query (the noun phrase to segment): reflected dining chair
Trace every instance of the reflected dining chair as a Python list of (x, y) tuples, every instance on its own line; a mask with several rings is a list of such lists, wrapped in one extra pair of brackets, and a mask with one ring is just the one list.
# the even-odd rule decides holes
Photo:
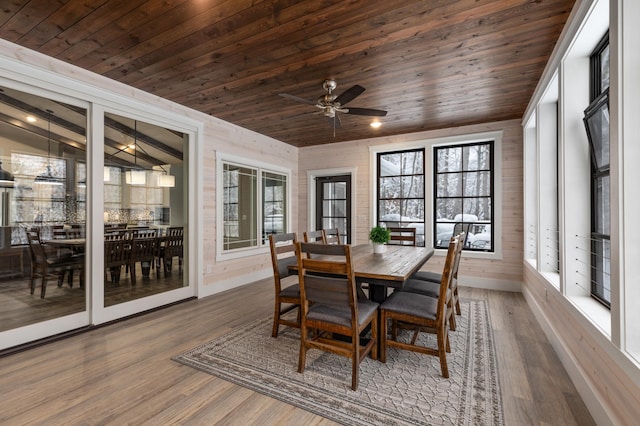
[[(439, 285), (439, 294), (437, 298), (419, 294), (401, 291), (395, 292), (380, 305), (381, 324), (381, 349), (380, 360), (386, 363), (387, 347), (394, 347), (439, 357), (442, 377), (449, 378), (449, 372), (445, 353), (451, 351), (447, 327), (447, 316), (446, 295), (449, 290), (450, 282), (452, 278), (452, 269), (459, 238), (452, 237), (449, 244), (441, 281)], [(436, 335), (437, 347), (432, 347), (419, 345), (416, 338), (418, 332), (428, 332)], [(414, 331), (414, 338), (408, 342), (398, 338), (398, 327), (401, 323), (405, 327), (410, 326)], [(387, 337), (388, 321), (392, 323), (391, 340)]]
[(394, 245), (399, 245), (416, 246), (416, 228), (402, 227), (389, 227), (387, 228), (390, 232), (390, 240), (387, 244)]
[(161, 261), (165, 275), (166, 277), (172, 271), (172, 261), (174, 257), (178, 257), (179, 269), (180, 273), (182, 270), (182, 266), (184, 246), (184, 227), (171, 227), (167, 228), (166, 235), (161, 238), (162, 243), (158, 248), (158, 256), (159, 264), (156, 266), (159, 267)]
[[(289, 266), (297, 264), (297, 259), (295, 255), (295, 244), (297, 241), (296, 233), (284, 233), (280, 234), (269, 234), (269, 241), (274, 278), (275, 294), (275, 300), (274, 317), (272, 331), (272, 337), (277, 337), (279, 332), (279, 326), (283, 325), (298, 328), (300, 328), (300, 294), (299, 285), (297, 279), (297, 273), (290, 270)], [(298, 308), (297, 319), (294, 321), (281, 317), (285, 314)]]
[(128, 261), (127, 257), (130, 253), (130, 249), (131, 243), (129, 239), (129, 235), (123, 233), (121, 234), (117, 234), (105, 235), (104, 247), (105, 265), (105, 282), (108, 282), (107, 271), (110, 273), (110, 282), (115, 284), (120, 282), (122, 267), (127, 265)]
[[(359, 364), (369, 353), (373, 359), (377, 359), (377, 351), (378, 303), (364, 299), (358, 299), (350, 246), (307, 243), (296, 243), (301, 301), (301, 336), (298, 372), (303, 373), (305, 368), (307, 350), (316, 349), (350, 358), (352, 363), (352, 373), (351, 390), (357, 390), (359, 378)], [(371, 336), (368, 341), (361, 342), (361, 336), (369, 325), (371, 329)], [(314, 255), (307, 258), (307, 253)], [(339, 336), (347, 337), (340, 340)]]
[(26, 231), (31, 257), (30, 293), (34, 295), (35, 289), (35, 278), (41, 278), (41, 292), (40, 297), (44, 299), (46, 292), (46, 287), (47, 277), (58, 277), (58, 286), (62, 286), (62, 277), (64, 272), (68, 272), (78, 269), (80, 272), (80, 286), (83, 287), (83, 278), (85, 258), (84, 254), (72, 255), (67, 255), (59, 257), (48, 253), (40, 239), (39, 231), (30, 230)]
[[(150, 274), (150, 270), (154, 264), (158, 252), (157, 248), (158, 240), (155, 231), (146, 230), (143, 232), (134, 232), (132, 235), (129, 259), (129, 271), (132, 286), (136, 284), (136, 271), (135, 264), (140, 261), (142, 277), (148, 278)], [(159, 269), (156, 267), (156, 274), (159, 278)]]

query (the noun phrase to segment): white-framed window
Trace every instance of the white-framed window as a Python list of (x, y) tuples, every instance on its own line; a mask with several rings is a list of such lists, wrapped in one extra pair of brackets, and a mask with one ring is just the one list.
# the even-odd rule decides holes
[(217, 220), (218, 228), (218, 259), (221, 260), (253, 254), (255, 250), (265, 250), (268, 246), (268, 234), (287, 232), (289, 224), (290, 170), (281, 168), (277, 166), (224, 154), (217, 157), (217, 181), (219, 189), (217, 200), (219, 214)]

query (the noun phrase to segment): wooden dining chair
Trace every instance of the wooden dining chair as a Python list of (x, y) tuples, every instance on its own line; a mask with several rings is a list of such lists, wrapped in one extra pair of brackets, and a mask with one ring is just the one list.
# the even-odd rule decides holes
[[(449, 374), (446, 356), (446, 352), (451, 352), (447, 326), (446, 294), (449, 289), (455, 255), (460, 240), (452, 236), (448, 249), (439, 290), (439, 298), (407, 292), (395, 292), (380, 305), (381, 324), (381, 349), (380, 360), (386, 363), (387, 347), (394, 347), (439, 357), (442, 377), (448, 378)], [(437, 348), (419, 345), (415, 337), (408, 342), (398, 338), (397, 327), (399, 323), (412, 326), (415, 333), (424, 332), (436, 334)], [(388, 321), (392, 322), (391, 339), (387, 337)]]
[(340, 237), (339, 229), (337, 228), (332, 228), (330, 229), (324, 229), (322, 230), (323, 234), (323, 237), (325, 244), (342, 244), (341, 235)]
[(82, 287), (85, 258), (83, 254), (77, 255), (53, 256), (47, 252), (40, 239), (39, 232), (30, 230), (26, 231), (30, 252), (31, 259), (30, 292), (33, 295), (35, 291), (35, 282), (36, 278), (41, 278), (41, 292), (40, 297), (44, 299), (46, 292), (46, 287), (47, 279), (51, 277), (58, 277), (58, 286), (62, 286), (62, 279), (64, 272), (69, 272), (75, 270), (80, 270), (80, 284)]
[[(427, 283), (439, 283), (442, 279), (442, 274), (437, 272), (425, 271), (417, 271), (411, 278), (428, 282), (426, 283), (414, 282), (408, 283), (403, 288), (403, 290), (432, 295), (434, 286)], [(457, 234), (460, 240), (457, 250), (453, 268), (453, 274), (451, 286), (451, 293), (452, 303), (455, 307), (456, 314), (461, 316), (461, 309), (459, 300), (458, 285), (458, 273), (460, 261), (462, 255), (462, 251), (466, 243), (468, 232), (461, 232)], [(454, 317), (453, 322), (452, 330), (455, 330), (455, 319)]]
[(304, 237), (304, 242), (310, 242), (326, 244), (325, 235), (323, 231), (324, 230), (318, 230), (314, 231), (305, 231), (303, 235)]
[(387, 244), (394, 245), (399, 245), (416, 246), (416, 228), (402, 227), (389, 227), (387, 228), (390, 232), (390, 240)]
[[(357, 389), (359, 378), (359, 364), (369, 353), (373, 359), (377, 359), (378, 334), (377, 315), (378, 304), (369, 300), (358, 299), (350, 246), (307, 243), (296, 243), (301, 301), (301, 336), (298, 372), (303, 373), (305, 368), (307, 350), (316, 349), (350, 358), (352, 362), (352, 391)], [(361, 342), (362, 331), (371, 326), (371, 336), (367, 342)], [(307, 258), (307, 252), (313, 256)], [(347, 338), (340, 339), (339, 335)], [(322, 259), (326, 256), (331, 259)]]
[[(297, 273), (290, 270), (289, 266), (297, 264), (297, 259), (295, 253), (295, 244), (297, 241), (297, 237), (296, 233), (283, 233), (281, 234), (269, 234), (269, 241), (274, 278), (275, 294), (275, 300), (274, 317), (272, 331), (272, 337), (277, 337), (279, 332), (279, 326), (283, 325), (298, 328), (300, 328), (300, 291), (297, 279)], [(281, 317), (285, 314), (298, 308), (297, 319), (294, 321)]]

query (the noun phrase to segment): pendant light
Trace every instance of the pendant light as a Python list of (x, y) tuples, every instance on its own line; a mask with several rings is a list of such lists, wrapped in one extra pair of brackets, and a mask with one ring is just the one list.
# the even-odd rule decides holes
[(167, 170), (161, 165), (157, 166), (162, 170), (162, 172), (158, 177), (157, 183), (158, 187), (166, 187), (171, 188), (175, 187), (175, 176), (168, 174)]
[(51, 157), (50, 153), (51, 139), (51, 114), (54, 112), (50, 110), (46, 110), (48, 114), (48, 151), (47, 164), (45, 173), (39, 175), (35, 178), (34, 183), (46, 185), (63, 185), (64, 179), (53, 175), (51, 167)]
[(134, 169), (128, 170), (125, 173), (125, 180), (126, 184), (135, 185), (146, 185), (146, 170), (137, 169), (137, 151), (138, 147), (137, 144), (137, 120), (134, 120)]

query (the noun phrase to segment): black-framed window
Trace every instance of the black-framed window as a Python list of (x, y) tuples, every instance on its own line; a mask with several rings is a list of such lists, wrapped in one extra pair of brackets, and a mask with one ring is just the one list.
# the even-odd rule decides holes
[(494, 144), (492, 140), (475, 143), (434, 147), (434, 248), (446, 248), (451, 236), (463, 230), (468, 233), (464, 249), (468, 250), (490, 252), (494, 252)]
[(611, 300), (610, 271), (610, 170), (609, 109), (609, 37), (608, 32), (597, 45), (590, 57), (590, 104), (585, 111), (584, 120), (590, 147), (591, 161), (591, 295), (605, 306), (610, 307)]
[(424, 148), (418, 149), (381, 153), (377, 154), (377, 189), (378, 211), (377, 223), (382, 226), (391, 227), (409, 227), (416, 228), (416, 244), (424, 247), (425, 199), (425, 177)]

